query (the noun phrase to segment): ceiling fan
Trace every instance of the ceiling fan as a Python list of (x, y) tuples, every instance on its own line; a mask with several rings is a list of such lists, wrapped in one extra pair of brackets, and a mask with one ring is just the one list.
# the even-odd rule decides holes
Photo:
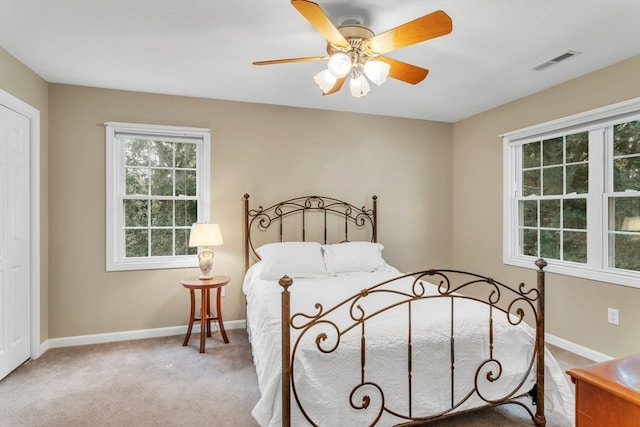
[(394, 50), (448, 34), (452, 31), (452, 20), (445, 12), (438, 10), (377, 35), (359, 23), (335, 26), (317, 3), (306, 0), (292, 0), (291, 4), (327, 39), (327, 56), (321, 56), (281, 59), (253, 62), (254, 65), (265, 65), (307, 61), (328, 60), (327, 68), (314, 76), (314, 80), (320, 87), (325, 96), (339, 91), (348, 77), (350, 77), (350, 88), (352, 96), (359, 97), (366, 95), (370, 91), (369, 80), (378, 85), (382, 84), (388, 76), (410, 84), (417, 84), (425, 78), (429, 71), (423, 68), (402, 62), (382, 55)]

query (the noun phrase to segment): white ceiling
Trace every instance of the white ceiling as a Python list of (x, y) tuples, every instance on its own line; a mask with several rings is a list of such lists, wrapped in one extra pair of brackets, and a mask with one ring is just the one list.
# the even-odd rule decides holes
[[(347, 85), (336, 95), (322, 96), (312, 77), (326, 65), (323, 61), (254, 66), (252, 61), (322, 55), (326, 53), (324, 39), (287, 0), (0, 0), (0, 46), (49, 82), (158, 93), (364, 113), (453, 122), (640, 54), (640, 0), (316, 0), (334, 24), (344, 15), (356, 13), (364, 18), (364, 24), (377, 34), (439, 9), (443, 10), (454, 20), (451, 34), (392, 52), (386, 56), (429, 69), (430, 73), (424, 81), (415, 86), (391, 79), (379, 87), (374, 85), (367, 96), (357, 99), (350, 95)], [(539, 72), (532, 68), (569, 50), (584, 53)]]

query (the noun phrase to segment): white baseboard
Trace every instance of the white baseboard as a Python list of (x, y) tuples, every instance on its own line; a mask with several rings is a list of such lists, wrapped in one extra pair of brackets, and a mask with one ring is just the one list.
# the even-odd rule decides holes
[(548, 333), (545, 333), (545, 341), (546, 343), (554, 345), (563, 349), (569, 351), (596, 362), (602, 362), (614, 359), (610, 356), (596, 351)]
[[(170, 327), (116, 332), (57, 338), (49, 339), (42, 343), (40, 349), (40, 356), (49, 348), (56, 348), (83, 345), (122, 341), (186, 334), (187, 329), (187, 325)], [(244, 329), (246, 324), (245, 320), (223, 322), (226, 330), (239, 329)], [(199, 333), (201, 324), (197, 323), (193, 327), (192, 333)]]
[[(112, 342), (186, 334), (187, 325), (169, 327), (127, 331), (66, 337), (48, 339), (40, 345), (38, 357), (50, 348), (55, 348)], [(545, 333), (545, 342), (551, 344), (589, 359), (598, 362), (612, 360), (613, 357), (596, 351), (548, 333)], [(246, 328), (246, 320), (237, 320), (235, 321), (224, 322), (225, 329), (229, 330)], [(199, 333), (200, 329), (200, 324), (194, 324), (192, 333)]]

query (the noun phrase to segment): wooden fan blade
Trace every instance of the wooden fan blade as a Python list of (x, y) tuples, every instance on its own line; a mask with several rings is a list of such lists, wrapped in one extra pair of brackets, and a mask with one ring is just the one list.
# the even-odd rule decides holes
[(414, 85), (422, 81), (426, 77), (429, 72), (429, 70), (383, 56), (377, 57), (377, 60), (390, 64), (389, 77), (403, 81)]
[(377, 35), (369, 39), (367, 47), (368, 52), (374, 54), (383, 54), (404, 47), (448, 34), (452, 31), (452, 19), (444, 12), (439, 10), (419, 18)]
[(328, 59), (328, 56), (317, 56), (313, 57), (308, 57), (292, 58), (272, 60), (260, 61), (256, 61), (251, 64), (255, 65), (265, 65), (278, 64), (296, 62), (323, 60)]
[(345, 76), (346, 77), (339, 78), (334, 85), (329, 91), (323, 93), (323, 97), (325, 95), (329, 95), (337, 92), (341, 89), (347, 77)]
[(343, 47), (347, 47), (348, 43), (344, 37), (330, 20), (318, 4), (307, 0), (292, 0), (291, 3), (324, 37), (327, 41), (337, 46)]

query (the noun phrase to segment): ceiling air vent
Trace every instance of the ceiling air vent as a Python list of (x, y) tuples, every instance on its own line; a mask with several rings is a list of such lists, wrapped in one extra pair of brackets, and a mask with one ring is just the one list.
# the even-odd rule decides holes
[(577, 51), (568, 50), (568, 51), (533, 68), (531, 69), (537, 71), (542, 71), (553, 65), (557, 64), (582, 53)]

